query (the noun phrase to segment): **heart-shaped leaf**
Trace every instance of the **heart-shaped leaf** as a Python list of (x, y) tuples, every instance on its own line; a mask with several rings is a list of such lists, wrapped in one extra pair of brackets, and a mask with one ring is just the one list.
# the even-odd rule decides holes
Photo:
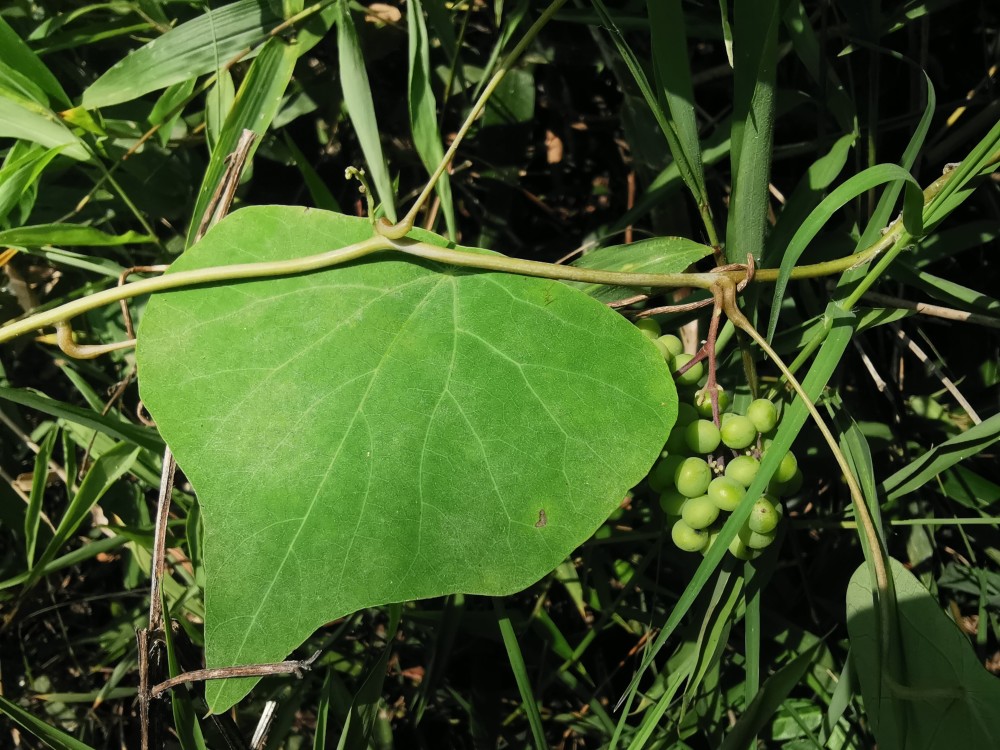
[(852, 575), (847, 594), (848, 629), (851, 641), (851, 654), (865, 701), (865, 709), (881, 749), (930, 750), (943, 747), (968, 748), (1000, 747), (1000, 680), (986, 671), (954, 621), (949, 619), (919, 580), (894, 559), (890, 560), (896, 591), (898, 628), (892, 646), (897, 656), (891, 673), (880, 667), (879, 625), (874, 607), (870, 573), (864, 565)]
[[(655, 347), (618, 314), (559, 281), (456, 269), (385, 252), (365, 261), (308, 275), (197, 288), (155, 296), (145, 310), (137, 351), (142, 398), (201, 499), (205, 528), (206, 661), (210, 667), (281, 660), (325, 622), (365, 607), (456, 592), (503, 595), (525, 588), (554, 568), (598, 527), (653, 464), (675, 419), (677, 396), (666, 366)], [(273, 206), (244, 209), (228, 217), (175, 263), (171, 271), (225, 264), (293, 258), (371, 238), (369, 222), (323, 211)], [(210, 682), (207, 697), (212, 711), (223, 711), (247, 693), (254, 679)], [(417, 233), (417, 238), (443, 245), (441, 238)]]

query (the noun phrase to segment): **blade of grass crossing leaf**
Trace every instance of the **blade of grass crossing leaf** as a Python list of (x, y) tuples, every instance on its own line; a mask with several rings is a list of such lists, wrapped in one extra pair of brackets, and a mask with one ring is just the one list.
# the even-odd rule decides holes
[[(850, 419), (849, 424), (845, 430), (840, 424), (840, 447), (851, 466), (854, 474), (857, 478), (880, 538), (885, 544), (885, 532), (882, 524), (880, 503), (878, 497), (874, 469), (870, 447), (856, 422), (845, 415), (838, 422), (844, 419)], [(837, 418), (839, 414), (831, 413), (831, 417)]]
[(41, 742), (47, 747), (53, 750), (94, 750), (92, 747), (55, 728), (21, 708), (16, 704), (0, 696), (0, 713), (6, 716), (15, 724), (27, 733)]
[[(436, 101), (431, 85), (431, 75), (428, 34), (420, 0), (410, 0), (407, 14), (409, 53), (408, 101), (411, 128), (416, 149), (429, 174), (433, 173), (443, 157), (442, 139), (437, 123)], [(445, 219), (449, 238), (454, 241), (458, 237), (449, 178), (446, 171), (435, 185)]]
[(58, 428), (52, 428), (39, 446), (34, 466), (28, 507), (26, 511), (24, 524), (27, 566), (29, 570), (34, 567), (34, 561), (41, 514), (41, 510), (48, 478), (50, 461), (56, 440), (61, 432)]
[(638, 60), (608, 11), (602, 0), (592, 0), (594, 7), (601, 19), (601, 24), (608, 32), (640, 91), (644, 99), (665, 137), (682, 179), (692, 194), (698, 206), (707, 205), (707, 201), (696, 175), (695, 168), (690, 162), (667, 115), (652, 88)]
[[(169, 692), (174, 722), (174, 728), (182, 750), (207, 750), (201, 727), (186, 685), (180, 685)], [(163, 629), (168, 663), (169, 677), (175, 677), (183, 672), (177, 656), (176, 647), (172, 628), (168, 626)], [(164, 603), (164, 611), (169, 612), (166, 601)]]
[(205, 119), (205, 131), (210, 152), (214, 150), (219, 141), (226, 118), (230, 111), (235, 99), (235, 87), (232, 76), (228, 71), (220, 71), (214, 84), (206, 96)]
[(495, 597), (493, 600), (498, 624), (522, 701), (522, 705), (527, 717), (536, 750), (545, 750), (548, 746), (545, 736), (543, 725), (537, 702), (533, 694), (531, 683), (515, 631), (501, 599)]
[(940, 444), (892, 475), (883, 482), (882, 491), (887, 500), (895, 500), (922, 487), (943, 471), (968, 457), (978, 454), (1000, 440), (1000, 414), (996, 414), (963, 433)]
[(684, 702), (686, 707), (691, 704), (702, 689), (703, 683), (709, 670), (718, 664), (722, 649), (728, 644), (730, 630), (733, 620), (733, 614), (741, 598), (743, 586), (743, 577), (724, 570), (719, 574), (709, 607), (699, 632), (697, 644), (698, 654), (698, 663), (684, 691)]
[(120, 235), (113, 235), (89, 226), (57, 223), (18, 227), (0, 232), (0, 246), (38, 247), (46, 245), (101, 246), (114, 246), (155, 242), (155, 238), (148, 235), (138, 233), (130, 230)]
[(779, 670), (766, 681), (755, 698), (727, 735), (719, 750), (743, 750), (749, 746), (753, 737), (768, 725), (774, 714), (802, 678), (817, 655), (821, 644), (814, 644)]
[[(801, 224), (783, 253), (773, 296), (771, 315), (767, 332), (768, 341), (772, 341), (776, 330), (782, 301), (792, 270), (807, 247), (835, 213), (858, 196), (875, 186), (888, 182), (901, 182), (910, 186), (911, 195), (922, 202), (920, 186), (906, 170), (894, 164), (884, 164), (866, 169), (840, 185), (817, 206)], [(911, 202), (907, 207), (913, 211), (916, 205)]]
[(64, 419), (107, 434), (118, 439), (128, 440), (134, 444), (159, 453), (163, 452), (164, 444), (153, 430), (137, 426), (119, 419), (101, 415), (96, 412), (52, 399), (36, 391), (28, 389), (13, 389), (0, 386), (0, 398)]
[[(187, 236), (187, 245), (192, 244), (201, 222), (225, 170), (228, 157), (235, 148), (244, 129), (248, 129), (261, 136), (265, 133), (278, 110), (283, 95), (291, 78), (299, 50), (295, 45), (290, 45), (280, 38), (274, 38), (265, 44), (260, 54), (253, 62), (237, 94), (233, 105), (225, 121), (204, 176), (193, 212)], [(255, 146), (250, 153), (250, 159), (255, 150)]]
[(732, 149), (731, 153), (732, 189), (726, 235), (726, 255), (730, 263), (744, 263), (748, 254), (761, 258), (768, 214), (771, 150), (775, 113), (775, 79), (779, 9), (777, 0), (745, 0), (734, 5), (734, 111), (732, 121)]
[[(683, 11), (679, 0), (647, 0), (647, 5), (657, 93), (662, 99), (670, 116), (669, 124), (675, 132), (678, 143), (690, 168), (697, 190), (692, 192), (703, 201), (707, 198), (699, 138), (694, 106), (694, 95), (687, 52), (687, 38)], [(703, 211), (709, 211), (707, 203), (698, 207)], [(708, 213), (706, 220), (711, 221)]]
[(347, 0), (338, 0), (337, 32), (339, 71), (345, 105), (365, 157), (367, 168), (386, 217), (393, 223), (397, 221), (394, 201), (394, 192), (386, 160), (382, 150), (379, 129), (375, 112), (371, 89), (357, 33)]
[[(641, 678), (703, 590), (728, 550), (728, 546), (750, 515), (754, 502), (765, 490), (773, 474), (808, 418), (807, 407), (797, 397), (786, 409), (768, 452), (763, 456), (757, 475), (740, 504), (732, 513), (720, 531), (716, 541), (708, 550), (691, 579), (672, 609), (660, 632), (646, 653), (623, 699), (625, 715), (629, 712)], [(805, 392), (814, 399), (822, 392), (840, 361), (853, 335), (853, 327), (847, 319), (831, 322), (828, 335), (802, 383)]]

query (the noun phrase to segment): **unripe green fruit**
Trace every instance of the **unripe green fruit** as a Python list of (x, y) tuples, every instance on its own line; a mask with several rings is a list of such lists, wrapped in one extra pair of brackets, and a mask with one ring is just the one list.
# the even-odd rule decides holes
[(741, 540), (745, 546), (751, 550), (762, 550), (771, 545), (776, 537), (776, 532), (772, 532), (764, 534), (753, 531), (745, 527), (739, 531), (737, 538)]
[(678, 426), (685, 426), (695, 421), (699, 418), (698, 412), (692, 405), (685, 402), (678, 402), (678, 414), (675, 427)]
[(719, 515), (719, 509), (707, 495), (688, 499), (682, 508), (681, 515), (682, 520), (693, 529), (705, 529), (712, 525)]
[(728, 548), (731, 554), (738, 559), (746, 561), (750, 560), (754, 557), (752, 549), (751, 551), (737, 534), (730, 543)]
[(654, 490), (658, 492), (663, 492), (669, 488), (673, 488), (674, 476), (677, 469), (685, 457), (674, 454), (669, 454), (660, 459), (654, 466), (648, 476), (649, 485)]
[(649, 318), (646, 318), (636, 321), (635, 325), (644, 335), (652, 340), (656, 340), (661, 334), (661, 328), (659, 324), (655, 319)]
[(685, 428), (685, 439), (688, 446), (694, 453), (705, 454), (713, 452), (719, 445), (721, 437), (719, 428), (711, 421), (701, 419), (693, 422)]
[(672, 358), (674, 358), (683, 352), (683, 345), (681, 341), (677, 336), (670, 334), (666, 334), (658, 337), (658, 339), (670, 354)]
[(721, 510), (730, 512), (735, 510), (746, 493), (745, 487), (741, 484), (728, 476), (721, 476), (713, 479), (709, 485), (707, 493), (715, 505)]
[(677, 469), (674, 479), (677, 490), (688, 498), (698, 497), (705, 494), (712, 478), (712, 471), (706, 461), (700, 458), (691, 457), (684, 460)]
[[(699, 415), (707, 420), (713, 418), (711, 399), (711, 395), (707, 389), (699, 389), (695, 394), (693, 403)], [(718, 387), (717, 397), (720, 415), (728, 409), (731, 399), (728, 393), (723, 387)]]
[(704, 367), (702, 362), (698, 362), (681, 375), (676, 372), (693, 359), (693, 355), (681, 353), (675, 356), (674, 361), (674, 377), (676, 382), (681, 385), (696, 385), (701, 378), (704, 372)]
[(661, 356), (671, 370), (671, 372), (674, 368), (673, 361), (673, 357), (664, 344), (658, 339), (653, 339), (653, 343), (659, 351)]
[(725, 472), (725, 476), (730, 478), (742, 485), (744, 487), (749, 487), (756, 475), (760, 466), (759, 461), (751, 456), (739, 456), (728, 462)]
[(744, 416), (735, 415), (722, 425), (721, 438), (727, 447), (737, 450), (746, 448), (753, 443), (757, 435), (757, 430), (751, 420)]
[(689, 552), (697, 552), (704, 548), (708, 542), (708, 535), (707, 531), (694, 529), (688, 525), (682, 520), (678, 520), (673, 525), (671, 529), (671, 537), (673, 542), (679, 549)]
[(594, 534), (594, 539), (606, 539), (611, 537), (613, 532), (609, 525), (603, 525), (597, 529)]
[(707, 529), (705, 530), (708, 534), (708, 541), (705, 547), (701, 551), (703, 555), (707, 554), (708, 552), (716, 542), (722, 527), (721, 522), (717, 522)]
[(674, 488), (669, 488), (660, 495), (659, 503), (664, 513), (669, 517), (679, 517), (682, 513), (682, 509), (688, 498), (681, 494)]
[(685, 430), (683, 426), (675, 424), (666, 442), (665, 447), (669, 454), (675, 455), (680, 454), (687, 454), (689, 451), (685, 437)]
[(790, 450), (782, 459), (777, 470), (773, 476), (781, 485), (792, 480), (797, 470), (797, 459)]
[(773, 478), (768, 487), (768, 492), (775, 495), (785, 497), (792, 496), (798, 493), (801, 489), (803, 485), (804, 479), (801, 469), (797, 469), (791, 480), (785, 483), (779, 482)]
[(776, 426), (778, 419), (778, 414), (775, 405), (770, 401), (766, 399), (756, 399), (748, 406), (746, 415), (751, 421), (759, 433), (765, 433), (769, 432)]
[(775, 530), (781, 517), (775, 509), (776, 499), (766, 496), (761, 497), (755, 502), (749, 518), (746, 524), (750, 530), (759, 534), (769, 534)]

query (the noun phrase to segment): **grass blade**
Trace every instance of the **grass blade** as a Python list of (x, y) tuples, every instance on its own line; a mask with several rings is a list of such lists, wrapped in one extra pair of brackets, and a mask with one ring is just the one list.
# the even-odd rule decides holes
[(394, 202), (394, 191), (387, 164), (381, 145), (380, 133), (374, 107), (371, 89), (359, 40), (347, 0), (338, 0), (337, 31), (339, 70), (345, 105), (364, 154), (370, 176), (386, 217), (394, 224), (397, 219)]
[(527, 716), (536, 750), (545, 750), (548, 746), (537, 702), (533, 694), (531, 683), (520, 647), (513, 626), (500, 598), (493, 598), (497, 621), (522, 701), (522, 706)]
[(61, 122), (55, 114), (37, 104), (13, 99), (4, 92), (0, 90), (0, 138), (13, 138), (27, 141), (51, 148), (61, 148), (60, 153), (79, 161), (86, 161), (90, 159), (90, 154), (81, 140)]
[(28, 507), (25, 516), (24, 524), (27, 566), (29, 570), (34, 567), (34, 561), (41, 514), (42, 503), (49, 474), (49, 464), (56, 440), (60, 433), (59, 428), (55, 428), (50, 431), (41, 445), (35, 461)]
[[(444, 154), (438, 123), (436, 101), (431, 85), (431, 74), (428, 35), (420, 0), (410, 0), (407, 17), (409, 48), (408, 102), (411, 128), (416, 149), (429, 174), (435, 171)], [(449, 238), (454, 241), (457, 236), (457, 231), (449, 177), (445, 171), (435, 185), (445, 219)]]
[(49, 748), (53, 750), (95, 750), (90, 746), (81, 742), (35, 717), (4, 697), (0, 696), (0, 713), (6, 716), (15, 724)]
[[(219, 183), (225, 171), (228, 157), (234, 150), (244, 129), (250, 130), (260, 136), (265, 133), (277, 112), (283, 95), (291, 78), (300, 50), (297, 45), (289, 45), (283, 39), (275, 38), (265, 44), (240, 87), (233, 106), (229, 112), (214, 148), (198, 194), (187, 236), (187, 245), (192, 244)], [(252, 158), (257, 142), (251, 148), (248, 160)]]
[(766, 726), (774, 714), (796, 686), (816, 657), (820, 647), (818, 642), (804, 651), (770, 677), (764, 684), (756, 697), (730, 731), (721, 745), (719, 750), (742, 750), (750, 745), (752, 738)]
[(4, 50), (3, 63), (23, 75), (41, 89), (54, 100), (56, 105), (63, 108), (69, 108), (73, 105), (60, 83), (38, 56), (14, 31), (2, 16), (0, 16), (0, 49)]
[(732, 122), (732, 149), (731, 153), (732, 189), (726, 235), (726, 255), (729, 263), (744, 263), (749, 253), (756, 258), (761, 257), (768, 218), (770, 165), (775, 113), (775, 79), (779, 10), (777, 0), (755, 0), (734, 5), (733, 43), (734, 47), (734, 110)]
[[(89, 109), (108, 106), (133, 100), (143, 95), (217, 70), (219, 60), (226, 62), (238, 53), (261, 44), (269, 32), (283, 20), (274, 10), (274, 5), (256, 0), (240, 0), (209, 11), (169, 31), (161, 37), (130, 53), (108, 70), (83, 92), (82, 105)], [(255, 56), (261, 50), (252, 50), (245, 57)]]

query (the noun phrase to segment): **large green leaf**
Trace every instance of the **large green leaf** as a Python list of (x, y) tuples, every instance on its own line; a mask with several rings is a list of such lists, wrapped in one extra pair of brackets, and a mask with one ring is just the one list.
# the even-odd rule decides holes
[(880, 747), (886, 750), (920, 750), (943, 747), (970, 748), (1000, 747), (1000, 680), (986, 671), (978, 660), (968, 640), (945, 614), (922, 584), (896, 560), (891, 560), (898, 610), (897, 644), (900, 664), (893, 675), (882, 674), (878, 668), (878, 623), (872, 600), (871, 578), (866, 566), (860, 567), (851, 579), (847, 595), (848, 625), (851, 641), (851, 654), (865, 700), (865, 707)]
[[(522, 589), (553, 569), (605, 519), (652, 465), (675, 418), (676, 394), (662, 356), (635, 328), (597, 301), (557, 281), (455, 269), (386, 254), (372, 260), (309, 275), (194, 289), (153, 297), (142, 321), (137, 352), (142, 398), (200, 497), (205, 526), (206, 660), (211, 667), (282, 659), (324, 622), (365, 607), (456, 592), (502, 595)], [(228, 217), (175, 263), (171, 271), (219, 264), (291, 258), (368, 239), (372, 231), (368, 221), (316, 210), (273, 206), (244, 209)], [(252, 687), (252, 679), (211, 683), (206, 690), (212, 711), (226, 710)], [(441, 244), (441, 239), (418, 231), (416, 238)]]

